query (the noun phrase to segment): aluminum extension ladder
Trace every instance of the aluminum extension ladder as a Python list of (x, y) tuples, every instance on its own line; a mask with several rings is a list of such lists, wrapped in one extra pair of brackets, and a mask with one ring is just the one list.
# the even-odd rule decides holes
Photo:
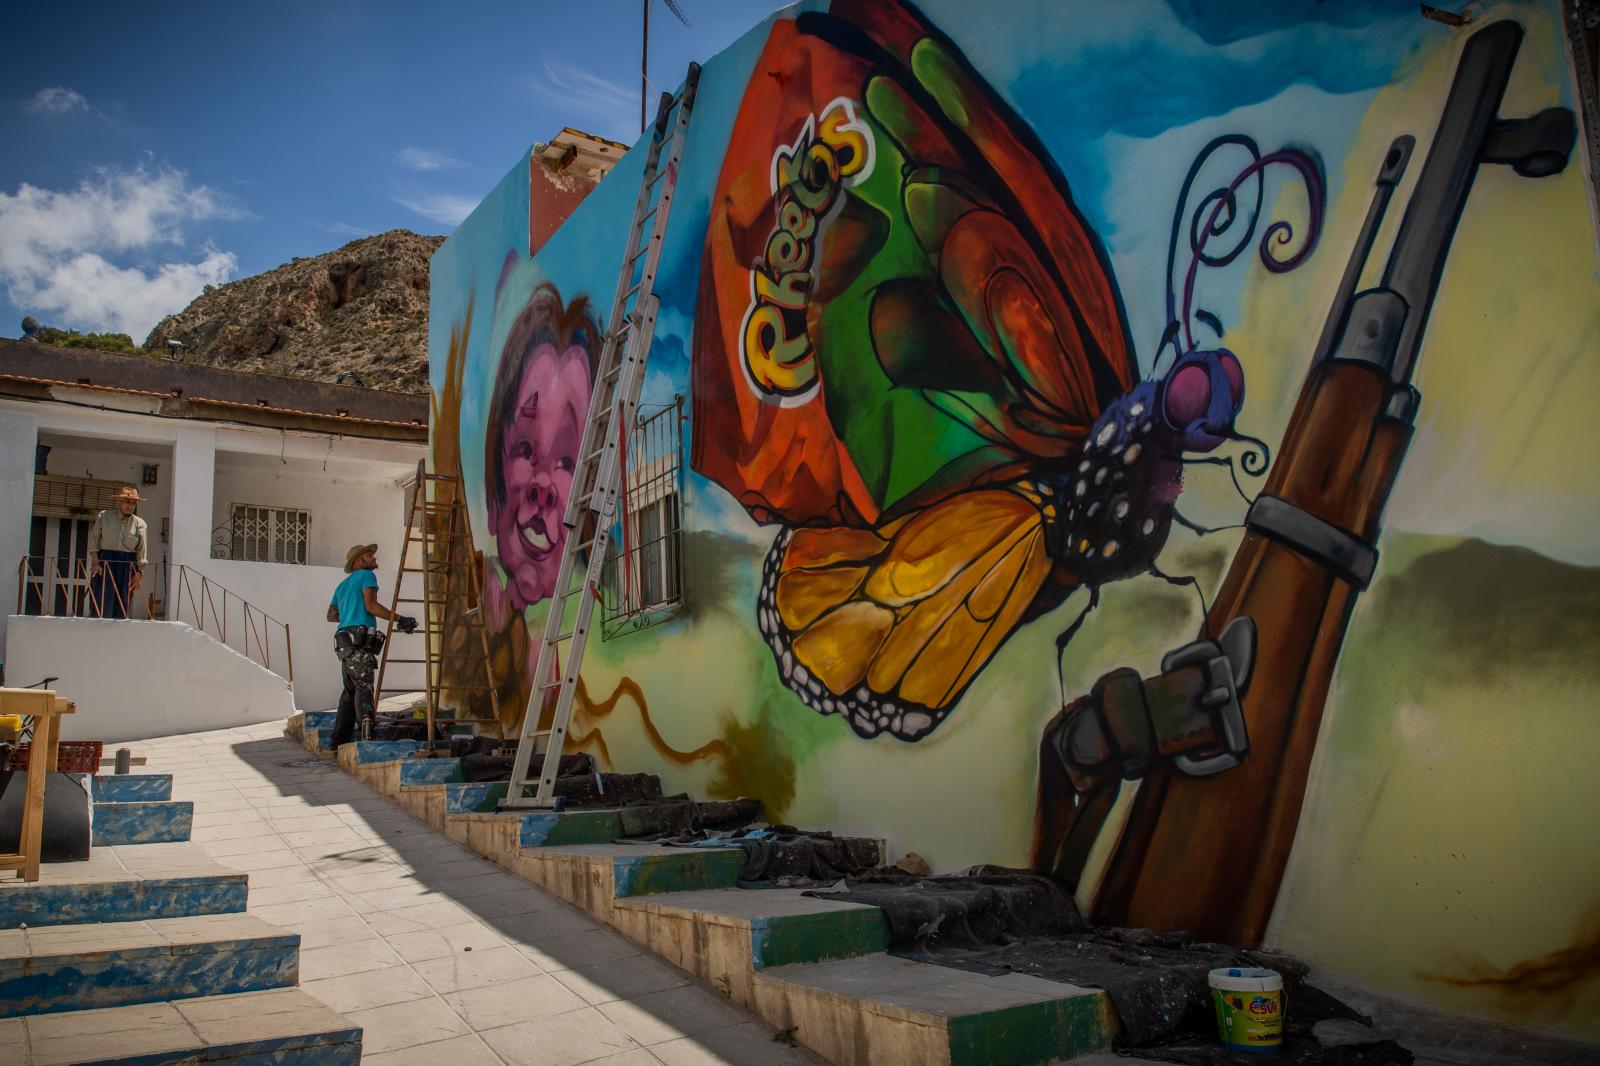
[[(557, 808), (554, 790), (594, 605), (601, 600), (600, 581), (606, 561), (620, 483), (619, 436), (635, 417), (659, 304), (653, 288), (700, 73), (700, 65), (692, 63), (678, 96), (663, 93), (654, 122), (627, 246), (606, 331), (563, 523), (567, 534), (507, 792), (500, 809)], [(548, 691), (559, 689), (550, 726), (539, 728)], [(587, 556), (582, 585), (573, 587), (572, 579), (580, 554)], [(543, 755), (534, 796), (525, 794), (536, 783), (530, 771), (535, 754)], [(572, 629), (565, 630), (568, 600), (578, 598)]]

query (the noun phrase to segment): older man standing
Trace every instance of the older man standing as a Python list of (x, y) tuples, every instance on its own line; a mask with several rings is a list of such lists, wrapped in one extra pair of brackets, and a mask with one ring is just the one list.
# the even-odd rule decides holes
[(88, 546), (92, 576), (89, 608), (95, 617), (124, 620), (128, 617), (133, 595), (140, 589), (147, 560), (147, 523), (135, 513), (140, 496), (136, 488), (127, 485), (113, 497), (113, 507), (101, 511), (91, 532)]

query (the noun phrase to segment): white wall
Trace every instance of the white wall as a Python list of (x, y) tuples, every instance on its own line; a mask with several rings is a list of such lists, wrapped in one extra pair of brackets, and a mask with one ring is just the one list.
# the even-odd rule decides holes
[[(85, 438), (90, 449), (115, 451), (117, 442), (128, 442), (141, 451), (170, 447), (170, 464), (161, 471), (171, 517), (167, 556), (175, 580), (166, 591), (168, 619), (193, 617), (176, 579), (178, 565), (187, 565), (291, 626), (298, 705), (309, 710), (334, 706), (341, 687), (325, 612), (333, 588), (343, 577), (344, 550), (358, 541), (380, 543), (380, 598), (388, 604), (405, 528), (405, 496), (398, 483), (414, 474), (425, 445), (166, 419), (141, 410), (103, 409), (103, 394), (82, 394), (84, 406), (0, 400), (0, 554), (0, 578), (0, 613), (15, 609), (15, 566), (27, 549), (31, 512), (34, 448), (39, 434)], [(298, 499), (280, 501), (313, 509), (311, 559), (337, 565), (305, 567), (262, 563), (235, 563), (211, 558), (211, 531), (224, 521), (236, 493), (233, 477), (255, 477), (248, 490), (293, 493)], [(228, 641), (236, 648), (243, 648), (237, 609), (229, 618)], [(421, 668), (412, 665), (409, 677), (402, 673), (394, 683), (421, 688)], [(272, 638), (272, 666), (280, 667), (281, 638)], [(277, 503), (276, 495), (247, 499), (240, 493), (238, 502)], [(152, 522), (152, 559), (160, 530)], [(224, 457), (224, 476), (219, 483), (218, 455)], [(52, 469), (73, 472), (57, 464), (52, 452)]]
[[(136, 487), (142, 496), (137, 512), (148, 525), (147, 555), (150, 566), (140, 592), (131, 598), (130, 618), (148, 619), (147, 593), (165, 599), (165, 591), (158, 586), (162, 563), (168, 560), (170, 535), (171, 504), (173, 467), (171, 447), (157, 442), (121, 442), (52, 433), (39, 433), (39, 443), (50, 446), (46, 467), (50, 474), (118, 482)], [(142, 470), (147, 463), (158, 466), (158, 483), (153, 486), (141, 484)], [(55, 552), (55, 544), (46, 544), (46, 553)]]
[(77, 705), (76, 714), (63, 718), (63, 738), (120, 742), (287, 719), (294, 711), (294, 700), (288, 682), (183, 623), (11, 616), (5, 641), (9, 678), (27, 684), (51, 675), (59, 678), (51, 687)]
[[(326, 610), (335, 587), (346, 576), (341, 567), (300, 566), (211, 559), (203, 570), (207, 577), (287, 624), (292, 644), (295, 698), (300, 709), (319, 710), (335, 707), (342, 687), (338, 663), (332, 652), (334, 625), (326, 621)], [(392, 667), (384, 682), (386, 688), (401, 686), (413, 691), (422, 689), (422, 666), (403, 663)], [(244, 637), (243, 613), (235, 603), (228, 615), (227, 644), (242, 651), (248, 638), (254, 652), (257, 636)], [(380, 602), (387, 604), (394, 588), (394, 555), (378, 570)], [(398, 657), (421, 658), (421, 638), (396, 635)], [(269, 645), (274, 669), (283, 669), (281, 636), (272, 634)], [(188, 622), (194, 615), (185, 597), (179, 617)], [(219, 631), (209, 620), (205, 630), (214, 635)], [(223, 603), (220, 593), (214, 593), (214, 603)], [(196, 599), (200, 593), (191, 576)]]
[[(379, 543), (379, 600), (387, 606), (393, 595), (405, 530), (407, 494), (398, 481), (414, 472), (414, 466), (365, 459), (312, 459), (287, 455), (218, 451), (211, 516), (212, 528), (230, 523), (232, 504), (243, 503), (301, 508), (311, 512), (307, 566), (209, 558), (195, 569), (289, 625), (294, 657), (294, 690), (301, 709), (327, 709), (336, 705), (342, 687), (338, 664), (332, 653), (333, 625), (327, 622), (325, 613), (335, 587), (346, 577), (343, 567), (348, 548), (358, 543)], [(422, 688), (423, 674), (420, 664), (399, 664), (385, 676), (384, 687)], [(242, 622), (242, 610), (229, 615), (228, 644), (241, 648), (236, 622)], [(420, 658), (420, 642), (400, 657)], [(421, 585), (413, 575), (409, 593), (416, 596)], [(418, 614), (415, 605), (402, 605), (402, 613)], [(279, 668), (277, 643), (273, 643), (273, 666)], [(408, 645), (412, 638), (397, 638)]]
[[(15, 608), (17, 589), (17, 569), (28, 548), (32, 509), (33, 475), (38, 428), (37, 421), (30, 412), (0, 408), (0, 602), (7, 605), (0, 617), (0, 641), (3, 641), (7, 622), (5, 615)], [(6, 677), (14, 679), (16, 675), (8, 673)]]
[(406, 496), (398, 481), (412, 471), (392, 463), (330, 459), (322, 462), (300, 458), (218, 451), (216, 461), (211, 520), (211, 529), (229, 526), (234, 504), (250, 504), (302, 509), (311, 514), (307, 545), (308, 565), (343, 567), (348, 548), (357, 543), (379, 543), (380, 557), (398, 552), (404, 533)]

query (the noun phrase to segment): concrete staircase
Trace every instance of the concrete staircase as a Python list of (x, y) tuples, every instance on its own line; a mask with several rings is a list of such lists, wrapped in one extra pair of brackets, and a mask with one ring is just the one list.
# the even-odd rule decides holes
[[(839, 1066), (1024, 1066), (1064, 1060), (1108, 1049), (1118, 1025), (1105, 993), (1018, 974), (990, 976), (888, 956), (888, 921), (876, 907), (814, 899), (796, 890), (746, 891), (735, 886), (746, 855), (738, 848), (695, 848), (613, 843), (622, 830), (616, 810), (496, 814), (505, 783), (463, 783), (457, 759), (412, 759), (410, 742), (356, 742), (337, 752), (340, 766), (441, 833), (585, 911), (727, 996)], [(330, 756), (319, 720), (309, 718), (288, 727), (313, 752)]]
[(193, 804), (170, 801), (170, 775), (128, 775), (95, 778), (94, 845), (88, 861), (45, 865), (39, 882), (0, 881), (0, 1061), (28, 1066), (52, 1066), (63, 1063), (195, 1064), (355, 1066), (361, 1059), (361, 1031), (297, 987), (300, 937), (247, 914), (248, 875), (223, 868), (188, 842)]
[(186, 842), (190, 840), (193, 818), (193, 802), (171, 800), (172, 776), (163, 774), (97, 775), (93, 779), (93, 846)]

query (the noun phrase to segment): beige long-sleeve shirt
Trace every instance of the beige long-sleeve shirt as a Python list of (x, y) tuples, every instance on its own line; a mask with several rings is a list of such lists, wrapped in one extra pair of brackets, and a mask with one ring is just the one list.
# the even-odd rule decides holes
[(100, 513), (91, 532), (88, 547), (90, 552), (97, 556), (101, 550), (127, 551), (135, 553), (138, 565), (143, 566), (147, 563), (147, 523), (136, 514), (123, 516), (117, 509), (111, 508)]

